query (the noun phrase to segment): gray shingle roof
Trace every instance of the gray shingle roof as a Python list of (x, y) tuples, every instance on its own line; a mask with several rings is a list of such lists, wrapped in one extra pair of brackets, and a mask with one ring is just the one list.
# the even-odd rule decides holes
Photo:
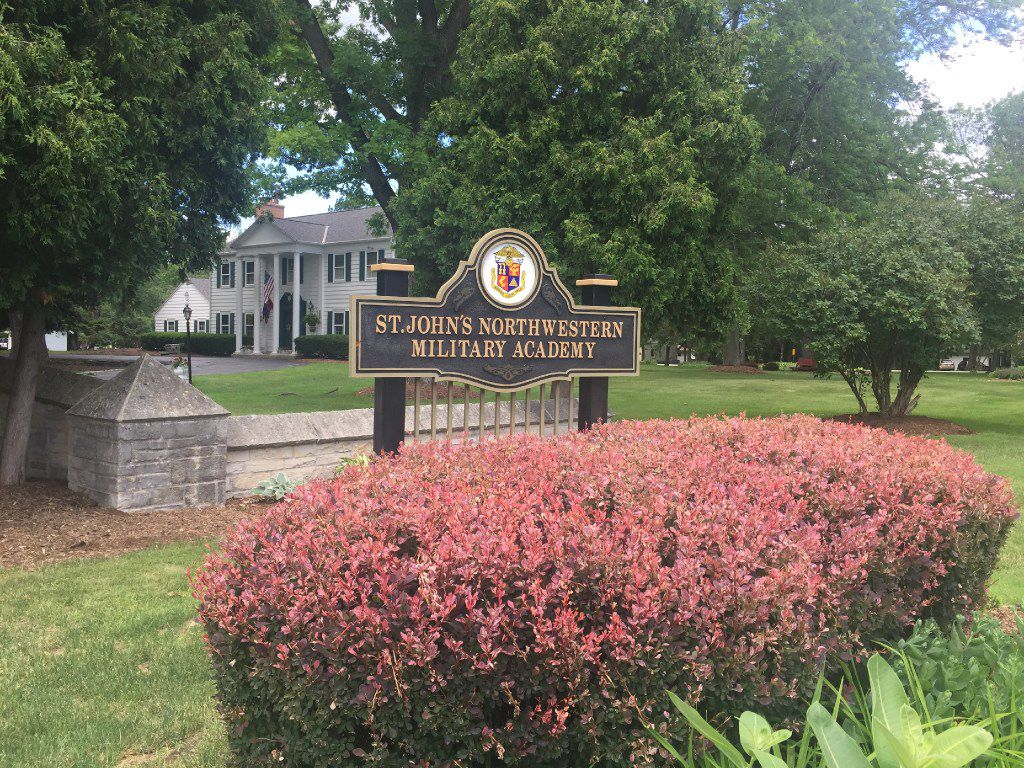
[(211, 297), (211, 279), (207, 277), (190, 277), (188, 280), (205, 299), (209, 301)]
[[(301, 232), (318, 233), (319, 237), (313, 238), (312, 242), (335, 243), (356, 241), (378, 238), (367, 229), (370, 218), (382, 211), (378, 206), (364, 208), (329, 212), (296, 217), (288, 217), (278, 220), (277, 224), (294, 237), (307, 241), (310, 239), (293, 233)], [(390, 230), (385, 236), (390, 236)]]
[[(377, 206), (363, 208), (273, 219), (273, 224), (295, 241), (302, 243), (325, 244), (344, 243), (380, 239), (369, 231), (368, 222), (375, 215), (383, 211)], [(255, 223), (227, 244), (230, 249), (254, 227)], [(384, 238), (391, 237), (390, 226), (385, 222), (387, 229)]]

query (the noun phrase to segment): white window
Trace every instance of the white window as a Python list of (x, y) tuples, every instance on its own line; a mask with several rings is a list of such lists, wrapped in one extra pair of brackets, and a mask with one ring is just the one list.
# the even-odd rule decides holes
[(164, 332), (178, 332), (178, 321), (174, 320), (164, 320), (163, 327)]
[(255, 261), (244, 261), (243, 264), (244, 286), (252, 286), (255, 282)]
[(194, 332), (208, 332), (208, 320), (194, 320)]
[(217, 332), (221, 334), (234, 334), (234, 313), (217, 313)]
[(282, 286), (289, 285), (291, 282), (294, 260), (292, 257), (283, 257), (281, 260), (281, 268), (282, 272), (280, 282)]
[(347, 334), (348, 330), (348, 318), (349, 312), (343, 312), (333, 313), (333, 327), (331, 332), (335, 334)]
[(244, 315), (243, 336), (251, 339), (254, 335), (254, 313), (245, 313)]
[(217, 288), (235, 288), (235, 261), (221, 263), (217, 275)]
[(327, 282), (331, 283), (345, 279), (349, 279), (348, 274), (349, 270), (345, 267), (349, 254), (328, 254), (328, 267)]

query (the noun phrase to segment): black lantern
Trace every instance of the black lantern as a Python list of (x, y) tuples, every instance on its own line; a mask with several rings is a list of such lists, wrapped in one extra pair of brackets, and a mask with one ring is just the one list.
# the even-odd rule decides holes
[(186, 303), (183, 309), (183, 314), (185, 319), (186, 331), (186, 344), (188, 371), (188, 380), (191, 385), (192, 381), (192, 369), (191, 346), (191, 323), (192, 309), (187, 302), (188, 299), (186, 294)]

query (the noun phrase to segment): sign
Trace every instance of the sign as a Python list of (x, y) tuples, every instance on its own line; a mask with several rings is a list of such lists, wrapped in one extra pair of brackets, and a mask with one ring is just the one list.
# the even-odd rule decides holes
[(354, 296), (351, 307), (350, 368), (352, 376), (393, 377), (422, 376), (468, 383), (496, 391), (515, 391), (546, 382), (581, 376), (635, 375), (639, 374), (640, 310), (636, 308), (577, 306), (538, 244), (529, 235), (514, 229), (497, 229), (483, 236), (436, 297)]

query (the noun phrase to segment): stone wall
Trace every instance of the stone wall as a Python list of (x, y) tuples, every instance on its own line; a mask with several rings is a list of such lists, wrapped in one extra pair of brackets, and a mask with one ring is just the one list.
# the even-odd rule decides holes
[[(103, 382), (94, 378), (45, 366), (40, 375), (35, 408), (32, 419), (25, 473), (29, 479), (43, 479), (66, 480), (68, 472), (69, 423), (65, 411)], [(4, 427), (11, 379), (13, 375), (14, 363), (5, 357), (0, 360), (0, 433)]]
[[(373, 431), (373, 409), (352, 410), (295, 414), (232, 416), (227, 419), (227, 496), (232, 497), (246, 495), (261, 481), (282, 473), (295, 482), (331, 476), (343, 459), (372, 453)], [(463, 404), (454, 404), (452, 414), (454, 442), (463, 439)], [(479, 437), (480, 410), (478, 404), (470, 404), (468, 418), (470, 440)], [(436, 436), (443, 440), (447, 423), (447, 404), (438, 404), (434, 426)], [(431, 438), (429, 407), (424, 406), (420, 413), (418, 437), (422, 442)], [(485, 435), (492, 432), (495, 415), (494, 403), (485, 403), (482, 415)], [(507, 434), (511, 417), (509, 403), (501, 402), (498, 418), (503, 434)], [(530, 430), (539, 431), (540, 402), (532, 401), (530, 409)], [(552, 401), (547, 401), (545, 411), (545, 434), (552, 434), (554, 415)], [(516, 402), (515, 414), (517, 429), (522, 430), (526, 420), (525, 402)], [(406, 410), (406, 435), (412, 440), (415, 410), (410, 405)], [(567, 419), (564, 413), (560, 415), (560, 431), (567, 429)]]
[[(42, 374), (32, 426), (27, 469), (29, 477), (66, 480), (72, 489), (84, 493), (99, 504), (131, 512), (222, 503), (225, 497), (246, 495), (260, 482), (282, 472), (294, 482), (331, 475), (343, 459), (372, 453), (373, 409), (256, 416), (232, 416), (151, 358), (144, 356), (106, 383), (89, 376), (47, 368)], [(507, 398), (495, 415), (495, 403), (477, 404), (452, 404), (453, 440), (479, 439), (481, 420), (485, 436), (492, 433), (496, 414), (503, 435), (513, 420), (518, 430), (539, 431), (541, 403), (517, 401), (513, 415)], [(447, 405), (438, 404), (432, 429), (429, 406), (424, 403), (416, 426), (413, 406), (406, 408), (406, 440), (444, 439), (448, 420)], [(4, 416), (12, 364), (0, 357), (0, 426)], [(554, 404), (549, 400), (544, 404), (545, 434), (553, 432)], [(564, 413), (559, 413), (559, 432), (571, 428)]]

